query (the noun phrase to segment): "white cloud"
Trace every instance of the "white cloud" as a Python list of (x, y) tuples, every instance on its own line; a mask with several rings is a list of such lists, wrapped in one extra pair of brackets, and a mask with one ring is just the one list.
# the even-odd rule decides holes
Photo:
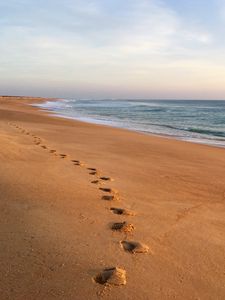
[[(181, 82), (185, 85), (185, 76), (191, 81), (196, 80), (195, 71), (198, 67), (205, 79), (205, 72), (213, 69), (220, 75), (224, 69), (218, 71), (218, 62), (213, 62), (205, 70), (202, 66), (212, 59), (214, 51), (213, 35), (201, 26), (192, 22), (187, 23), (173, 10), (160, 1), (154, 0), (132, 0), (122, 1), (117, 0), (109, 1), (98, 0), (88, 1), (56, 0), (47, 2), (48, 6), (43, 4), (35, 6), (28, 17), (26, 10), (21, 9), (18, 16), (15, 12), (11, 19), (3, 22), (0, 26), (1, 41), (0, 54), (0, 78), (12, 78), (12, 73), (20, 75), (20, 79), (32, 79), (45, 83), (53, 78), (65, 84), (75, 82), (81, 86), (85, 83), (89, 84), (112, 86), (116, 87), (122, 83), (126, 86), (132, 85), (138, 89), (147, 88), (150, 84), (159, 87)], [(23, 0), (23, 5), (27, 4), (31, 10), (30, 2)]]

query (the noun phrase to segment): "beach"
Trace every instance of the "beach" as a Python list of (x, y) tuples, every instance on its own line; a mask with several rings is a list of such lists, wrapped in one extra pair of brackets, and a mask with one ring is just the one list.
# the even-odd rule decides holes
[[(225, 299), (225, 184), (224, 180), (225, 160), (225, 149), (143, 134), (123, 129), (60, 118), (27, 104), (47, 101), (43, 98), (13, 97), (0, 97), (0, 223), (1, 238), (0, 249), (0, 283), (1, 299), (98, 299), (102, 297), (109, 299)], [(105, 268), (120, 268), (126, 271), (126, 284), (100, 284), (96, 278)], [(149, 250), (144, 253), (133, 253), (132, 242), (145, 244)], [(113, 224), (126, 222), (131, 230), (112, 230)], [(117, 214), (112, 208), (124, 209), (127, 214)], [(124, 247), (124, 242), (131, 243), (131, 247)]]

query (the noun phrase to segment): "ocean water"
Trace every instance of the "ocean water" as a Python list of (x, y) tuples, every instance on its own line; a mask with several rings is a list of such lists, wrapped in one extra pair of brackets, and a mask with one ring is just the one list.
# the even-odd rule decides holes
[(151, 134), (160, 135), (187, 141), (217, 146), (221, 147), (225, 147), (225, 101), (187, 100), (71, 100), (63, 99), (59, 101), (51, 101), (41, 104), (35, 105), (53, 112), (59, 116), (76, 119), (83, 121), (113, 126)]

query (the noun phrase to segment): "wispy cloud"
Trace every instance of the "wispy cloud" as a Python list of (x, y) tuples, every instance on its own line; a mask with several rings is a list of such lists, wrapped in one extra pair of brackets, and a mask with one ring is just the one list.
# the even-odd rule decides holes
[[(73, 83), (77, 82), (74, 93), (86, 84), (87, 88), (95, 86), (100, 90), (102, 85), (113, 89), (112, 93), (119, 96), (116, 89), (121, 92), (122, 86), (127, 93), (130, 85), (135, 86), (137, 95), (142, 89), (148, 91), (150, 97), (153, 84), (159, 89), (174, 85), (174, 81), (185, 89), (186, 82), (185, 77), (194, 82), (198, 81), (202, 88), (203, 83), (198, 72), (198, 76), (194, 76), (196, 69), (204, 71), (202, 66), (207, 65), (207, 70), (215, 70), (215, 74), (221, 74), (221, 68), (218, 72), (218, 63), (214, 58), (217, 51), (214, 40), (214, 32), (195, 20), (185, 20), (177, 13), (176, 8), (158, 0), (133, 0), (121, 1), (117, 0), (109, 1), (98, 0), (76, 1), (68, 0), (62, 1), (56, 0), (42, 1), (14, 0), (4, 4), (0, 3), (0, 32), (1, 36), (0, 59), (0, 78), (11, 80), (19, 74), (18, 81), (24, 83), (31, 80), (41, 83), (52, 82), (52, 78), (58, 82), (63, 90), (68, 90), (69, 83), (71, 94)], [(102, 97), (107, 96), (104, 90)]]

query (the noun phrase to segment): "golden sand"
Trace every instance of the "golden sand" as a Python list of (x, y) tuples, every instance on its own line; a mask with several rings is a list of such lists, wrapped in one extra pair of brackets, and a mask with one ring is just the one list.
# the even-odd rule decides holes
[[(104, 285), (92, 279), (102, 270), (108, 270), (106, 281), (112, 285), (106, 295), (107, 299), (225, 299), (225, 163), (225, 150), (213, 147), (145, 135), (125, 130), (96, 125), (54, 117), (27, 104), (46, 100), (41, 98), (9, 97), (0, 97), (0, 277), (1, 299), (32, 299), (98, 299)], [(123, 231), (115, 233), (110, 227), (115, 223), (132, 224), (132, 242)], [(116, 286), (122, 282), (127, 284)]]

